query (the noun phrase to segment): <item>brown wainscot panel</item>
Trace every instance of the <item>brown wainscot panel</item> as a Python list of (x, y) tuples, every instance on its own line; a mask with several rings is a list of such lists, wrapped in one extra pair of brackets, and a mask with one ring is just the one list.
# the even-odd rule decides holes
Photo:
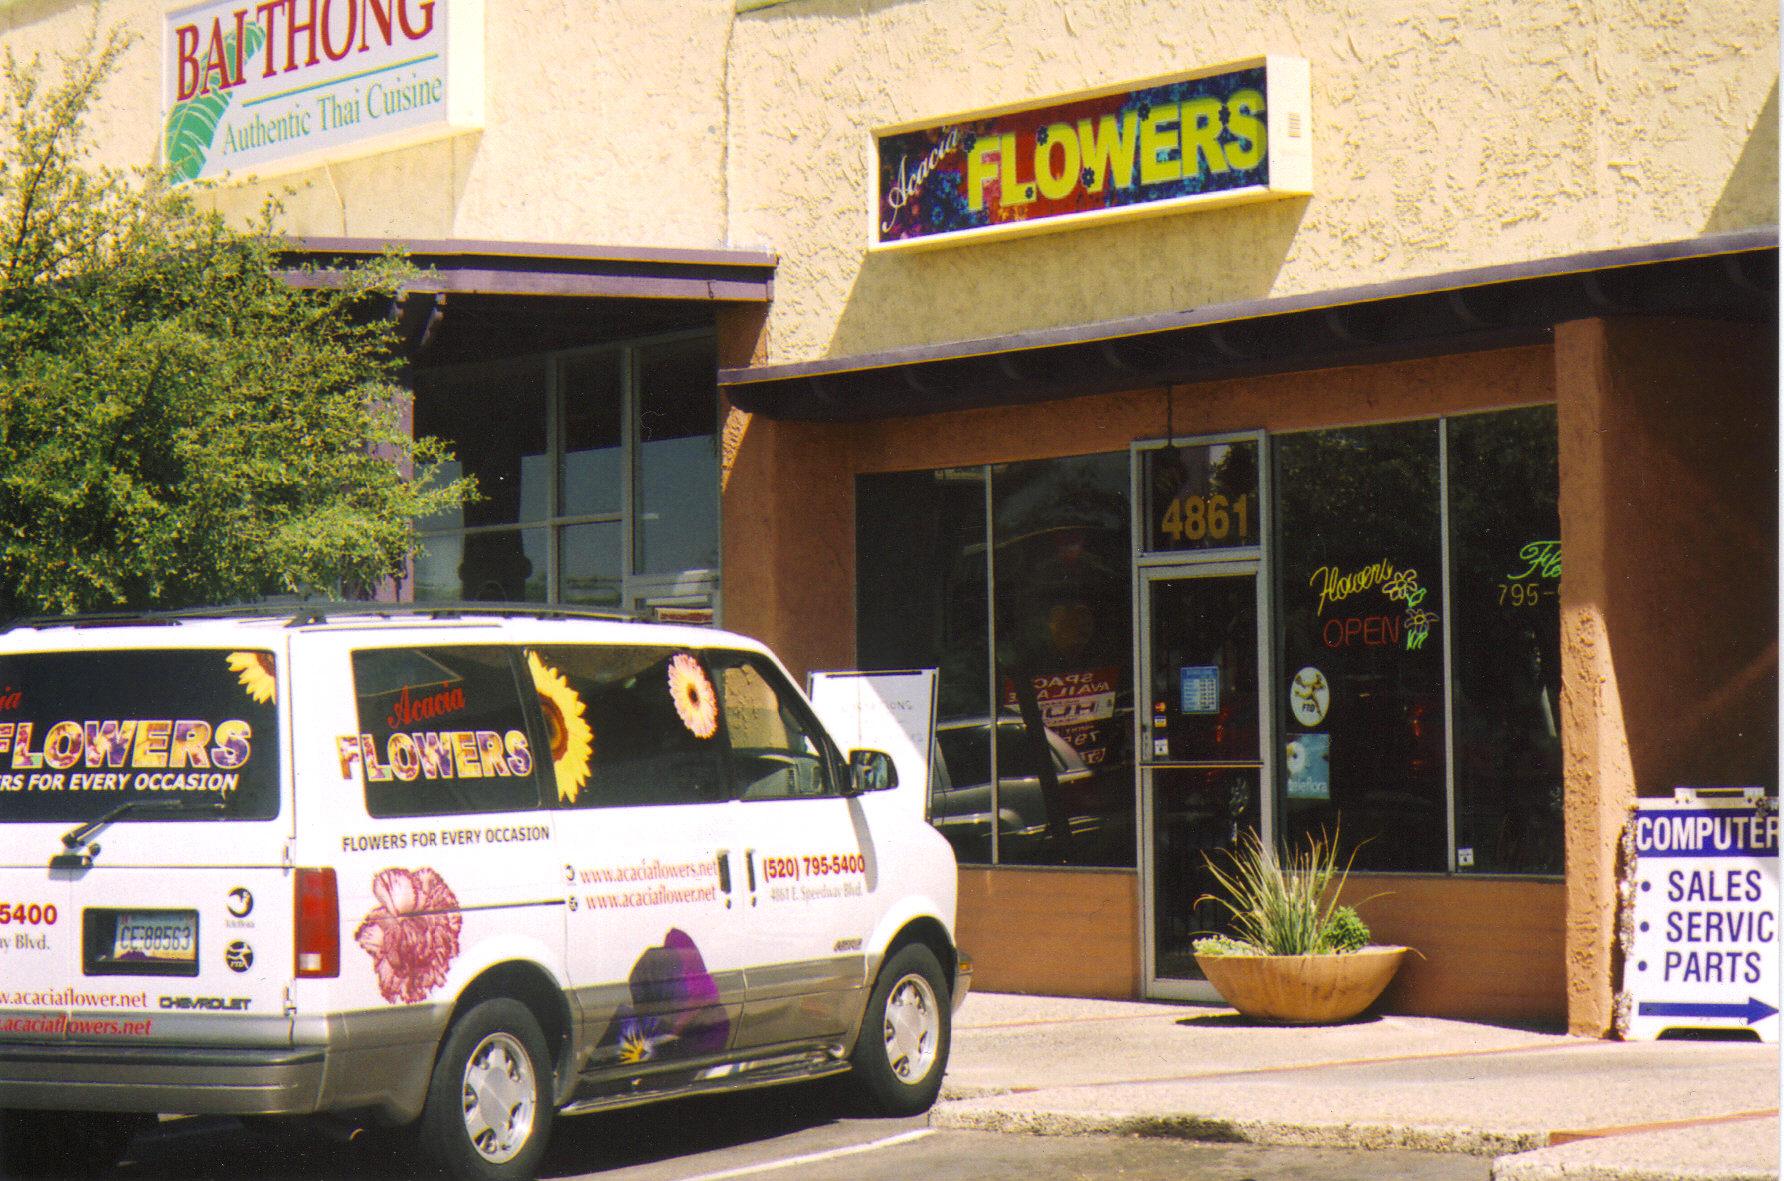
[(1566, 1023), (1565, 935), (1565, 886), (1559, 881), (1352, 874), (1343, 898), (1358, 905), (1376, 943), (1415, 947), (1377, 1006), (1381, 1012), (1559, 1027)]
[(1140, 994), (1138, 879), (1132, 871), (1037, 870), (1006, 867), (963, 867), (959, 872), (958, 942), (975, 961), (974, 989), (994, 992), (1131, 999)]

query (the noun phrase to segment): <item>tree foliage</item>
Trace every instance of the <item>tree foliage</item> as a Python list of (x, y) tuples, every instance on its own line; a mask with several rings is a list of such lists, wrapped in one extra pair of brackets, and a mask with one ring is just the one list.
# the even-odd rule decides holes
[(0, 92), (0, 615), (209, 604), (282, 593), (343, 593), (400, 572), (413, 546), (413, 521), (464, 501), (471, 485), (442, 478), (443, 445), (410, 437), (398, 413), (404, 399), (387, 308), (410, 271), (396, 256), (330, 273), (322, 284), (293, 284), (271, 204), (251, 228), (233, 228), (152, 166), (128, 172), (93, 165), (87, 120), (131, 40), (95, 29), (81, 53), (61, 59), (59, 71), (6, 55)]

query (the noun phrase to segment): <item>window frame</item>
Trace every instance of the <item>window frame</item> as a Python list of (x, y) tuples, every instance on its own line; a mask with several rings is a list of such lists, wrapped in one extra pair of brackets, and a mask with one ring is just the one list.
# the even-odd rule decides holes
[(722, 682), (724, 668), (745, 667), (755, 670), (776, 694), (780, 708), (790, 712), (819, 746), (819, 763), (828, 782), (824, 791), (812, 796), (784, 795), (751, 797), (744, 795), (735, 762), (735, 746), (724, 698), (724, 690), (720, 688), (719, 716), (724, 745), (722, 751), (729, 799), (746, 804), (842, 798), (847, 795), (847, 767), (839, 749), (808, 703), (774, 661), (763, 655), (745, 649), (706, 648), (699, 650), (717, 685)]
[[(1442, 876), (1454, 878), (1559, 881), (1565, 877), (1565, 861), (1559, 872), (1545, 872), (1505, 870), (1477, 873), (1459, 863), (1458, 788), (1456, 770), (1455, 663), (1454, 637), (1456, 621), (1452, 589), (1454, 566), (1450, 472), (1450, 426), (1455, 420), (1544, 408), (1555, 409), (1556, 403), (1536, 401), (1448, 413), (1354, 423), (1332, 424), (1290, 431), (1270, 432), (1265, 436), (1268, 449), (1264, 460), (1278, 489), (1269, 524), (1271, 549), (1281, 549), (1281, 507), (1286, 501), (1276, 467), (1276, 444), (1279, 439), (1337, 430), (1357, 430), (1429, 422), (1436, 423), (1438, 486), (1439, 555), (1442, 566), (1439, 604), (1442, 659), (1440, 669), (1444, 734), (1442, 757), (1445, 830), (1445, 869), (1436, 871), (1373, 869), (1358, 865), (1355, 872), (1372, 875)], [(1281, 639), (1284, 625), (1279, 587), (1274, 583), (1282, 577), (1281, 562), (1271, 576), (1272, 626), (1278, 642), (1273, 645), (1273, 683), (1281, 684), (1290, 671)], [(1279, 761), (1270, 789), (1274, 794), (1277, 817), (1286, 817), (1288, 771), (1284, 761)], [(1274, 702), (1279, 730), (1286, 733), (1285, 704)], [(1279, 818), (1277, 837), (1283, 835)]]
[[(542, 365), (544, 369), (546, 514), (538, 519), (506, 523), (417, 530), (416, 541), (423, 546), (437, 538), (462, 542), (470, 536), (543, 531), (546, 551), (545, 603), (564, 604), (563, 532), (578, 526), (616, 524), (620, 531), (619, 600), (611, 609), (630, 612), (649, 606), (708, 606), (721, 627), (722, 545), (717, 547), (712, 565), (656, 574), (638, 573), (640, 516), (638, 487), (643, 451), (639, 410), (643, 394), (641, 354), (653, 347), (700, 340), (711, 341), (716, 359), (717, 335), (712, 328), (695, 328), (613, 340), (572, 348), (530, 352), (492, 360), (471, 360), (424, 369), (410, 379), (410, 398), (418, 398), (415, 381), (428, 375)], [(564, 489), (566, 371), (574, 362), (615, 353), (620, 370), (621, 408), (621, 487), (617, 510), (569, 513), (563, 511)], [(716, 449), (710, 477), (715, 489), (714, 539), (723, 538), (723, 497), (717, 493), (722, 466), (723, 409), (714, 371), (712, 435)], [(599, 611), (607, 604), (578, 604)], [(407, 584), (412, 595), (414, 584), (412, 575)]]

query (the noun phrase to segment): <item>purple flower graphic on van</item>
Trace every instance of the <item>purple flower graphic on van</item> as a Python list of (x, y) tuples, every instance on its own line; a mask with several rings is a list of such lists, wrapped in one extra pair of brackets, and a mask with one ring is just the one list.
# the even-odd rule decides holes
[(430, 868), (413, 869), (388, 868), (374, 876), (372, 888), (378, 905), (370, 911), (355, 932), (355, 940), (372, 957), (380, 993), (390, 1003), (419, 1003), (444, 982), (452, 962), (459, 953), (462, 922), (458, 900), (443, 878)]
[(621, 1006), (598, 1044), (596, 1054), (610, 1063), (635, 1064), (655, 1059), (692, 1057), (722, 1052), (729, 1042), (730, 1022), (714, 982), (694, 941), (682, 929), (670, 928), (661, 945), (647, 949), (633, 967), (628, 980), (632, 1004)]

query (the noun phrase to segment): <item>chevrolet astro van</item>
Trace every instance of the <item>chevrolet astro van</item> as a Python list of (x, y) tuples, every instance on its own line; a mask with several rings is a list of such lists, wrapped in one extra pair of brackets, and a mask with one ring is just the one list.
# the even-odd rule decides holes
[(760, 643), (710, 629), (597, 619), (544, 608), (347, 606), (19, 622), (0, 632), (0, 1155), (9, 1173), (55, 1164), (84, 1174), (110, 1166), (153, 1112), (319, 1117), (344, 1126), (402, 1126), (449, 1176), (532, 1177), (555, 1116), (842, 1073), (871, 1110), (910, 1115), (934, 1102), (949, 1055), (951, 1014), (968, 988), (971, 966), (955, 945), (954, 855), (897, 784), (887, 753), (839, 750), (782, 666)]

